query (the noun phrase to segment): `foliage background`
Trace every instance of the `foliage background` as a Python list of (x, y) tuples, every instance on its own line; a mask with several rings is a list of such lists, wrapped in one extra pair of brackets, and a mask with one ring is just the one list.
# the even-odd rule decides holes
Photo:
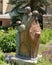
[(2, 50), (2, 51), (7, 52), (12, 52), (13, 50), (13, 53), (16, 49), (16, 39), (15, 41), (16, 37), (16, 34), (17, 30), (9, 30), (6, 32), (3, 30), (1, 30), (0, 33), (0, 46)]
[(9, 2), (11, 5), (15, 5), (15, 7), (11, 10), (10, 14), (12, 19), (12, 25), (14, 25), (15, 24), (17, 20), (22, 20), (22, 17), (24, 13), (24, 9), (26, 6), (30, 6), (33, 12), (33, 10), (38, 10), (40, 13), (45, 14), (47, 12), (45, 10), (47, 4), (48, 6), (48, 4), (47, 0), (9, 0)]
[[(8, 30), (7, 32), (3, 30), (0, 30), (0, 46), (2, 50), (2, 51), (7, 52), (12, 52), (16, 51), (16, 38), (17, 30), (15, 29), (10, 29), (12, 30)], [(43, 44), (48, 44), (46, 43), (50, 41), (51, 39), (52, 41), (52, 30), (50, 29), (43, 29), (41, 34), (40, 43)]]

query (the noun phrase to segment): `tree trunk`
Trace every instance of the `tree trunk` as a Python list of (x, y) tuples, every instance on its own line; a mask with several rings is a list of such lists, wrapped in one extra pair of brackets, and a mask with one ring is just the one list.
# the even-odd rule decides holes
[(30, 6), (33, 12), (34, 8), (34, 0), (31, 0), (30, 2)]

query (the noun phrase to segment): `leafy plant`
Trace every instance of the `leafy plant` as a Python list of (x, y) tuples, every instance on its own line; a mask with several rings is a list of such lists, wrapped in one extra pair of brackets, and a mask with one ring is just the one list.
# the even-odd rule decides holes
[[(22, 7), (21, 7), (24, 2), (25, 4), (25, 0), (9, 0), (9, 3), (13, 5), (14, 3), (16, 5), (11, 11), (10, 15), (12, 20), (12, 25), (14, 25), (15, 24), (17, 20), (22, 20), (22, 17), (24, 12)], [(14, 14), (13, 15), (13, 13), (14, 13)]]
[(0, 50), (0, 65), (11, 65), (7, 63), (6, 64), (4, 57), (5, 59), (5, 54), (3, 53), (1, 49)]
[(2, 51), (7, 52), (15, 51), (16, 49), (16, 42), (15, 37), (16, 39), (16, 34), (17, 30), (10, 30), (6, 33), (2, 31), (0, 31), (0, 46), (2, 50)]
[(0, 48), (0, 61), (3, 61), (5, 56), (5, 55), (1, 50)]
[(6, 31), (8, 30), (8, 26), (0, 26), (0, 30), (2, 30), (2, 29)]

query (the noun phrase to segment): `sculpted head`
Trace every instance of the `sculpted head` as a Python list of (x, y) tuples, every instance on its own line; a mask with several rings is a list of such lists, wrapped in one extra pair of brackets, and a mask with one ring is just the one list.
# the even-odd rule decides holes
[(31, 12), (31, 7), (27, 6), (26, 8), (25, 6), (25, 13), (27, 14)]
[(39, 12), (36, 10), (35, 9), (32, 13), (32, 16), (36, 22), (38, 19)]
[(32, 13), (32, 15), (36, 16), (40, 14), (39, 13), (37, 10), (34, 10)]

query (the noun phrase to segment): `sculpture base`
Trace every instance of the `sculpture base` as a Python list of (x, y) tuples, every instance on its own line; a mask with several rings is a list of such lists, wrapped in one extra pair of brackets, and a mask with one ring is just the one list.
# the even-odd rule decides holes
[(17, 65), (28, 65), (33, 64), (33, 65), (37, 63), (38, 61), (42, 56), (43, 55), (39, 55), (35, 58), (33, 58), (29, 59), (29, 57), (26, 61), (26, 59), (22, 59), (18, 57), (11, 57), (11, 65), (14, 64), (15, 65), (19, 64)]

